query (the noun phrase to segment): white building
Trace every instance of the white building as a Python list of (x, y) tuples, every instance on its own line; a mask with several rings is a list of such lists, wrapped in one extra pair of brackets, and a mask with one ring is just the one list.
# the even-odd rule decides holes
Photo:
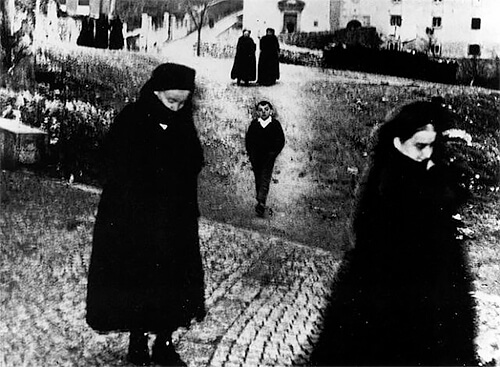
[(494, 58), (500, 55), (500, 0), (346, 0), (343, 1), (339, 25), (344, 28), (351, 20), (359, 20), (362, 25), (376, 27), (377, 31), (383, 36), (406, 42), (419, 39), (429, 39), (428, 33), (432, 34), (435, 50), (440, 56), (445, 57), (461, 58), (476, 55), (482, 58)]
[(361, 25), (375, 27), (382, 38), (392, 40), (400, 44), (426, 42), (431, 39), (432, 47), (437, 54), (443, 57), (461, 58), (473, 55), (489, 59), (500, 56), (500, 0), (244, 0), (243, 27), (252, 30), (254, 36), (261, 36), (267, 27), (273, 27), (277, 33), (333, 31), (340, 28), (345, 28), (350, 21), (359, 21)]
[(264, 34), (267, 27), (274, 28), (277, 33), (310, 32), (330, 31), (332, 29), (330, 11), (330, 4), (331, 0), (244, 0), (243, 11), (243, 27), (252, 30), (252, 35), (258, 37)]

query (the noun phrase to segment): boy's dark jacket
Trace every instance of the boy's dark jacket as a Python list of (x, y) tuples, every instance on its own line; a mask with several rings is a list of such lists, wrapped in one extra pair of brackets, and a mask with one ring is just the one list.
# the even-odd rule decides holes
[(285, 144), (285, 136), (281, 125), (278, 120), (272, 118), (272, 121), (264, 129), (261, 125), (258, 119), (252, 120), (246, 134), (245, 142), (248, 155), (252, 165), (267, 159), (274, 159), (279, 155)]
[[(203, 164), (203, 152), (191, 116), (191, 110), (188, 105), (178, 113), (171, 113), (151, 92), (143, 94), (138, 102), (127, 106), (117, 117), (107, 137), (104, 148), (105, 182), (94, 229), (93, 246), (89, 271), (87, 301), (87, 323), (97, 331), (127, 330), (140, 329), (147, 331), (172, 330), (181, 325), (187, 325), (193, 317), (202, 317), (204, 313), (204, 292), (203, 273), (198, 240), (198, 225), (197, 178)], [(168, 125), (166, 130), (161, 129), (160, 122)]]

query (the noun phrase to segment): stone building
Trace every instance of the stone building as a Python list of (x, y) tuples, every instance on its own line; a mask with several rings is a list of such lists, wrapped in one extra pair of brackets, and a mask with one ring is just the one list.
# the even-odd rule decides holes
[(434, 54), (441, 57), (460, 58), (474, 56), (487, 59), (492, 59), (500, 55), (500, 0), (244, 0), (243, 27), (251, 29), (255, 37), (261, 36), (267, 27), (272, 27), (279, 33), (335, 31), (350, 24), (375, 27), (386, 45), (400, 49), (417, 48), (426, 48)]

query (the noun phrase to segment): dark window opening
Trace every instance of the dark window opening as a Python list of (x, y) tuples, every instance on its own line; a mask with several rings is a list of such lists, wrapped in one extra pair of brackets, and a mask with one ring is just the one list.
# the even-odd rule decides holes
[(402, 23), (402, 17), (399, 15), (391, 15), (390, 21), (390, 25), (392, 26), (396, 26), (400, 27)]
[(468, 50), (468, 54), (471, 56), (479, 56), (480, 54), (480, 46), (477, 44), (470, 44)]
[(441, 28), (442, 24), (442, 18), (440, 17), (433, 17), (432, 22), (432, 27), (435, 28)]
[(481, 27), (481, 19), (479, 18), (472, 18), (471, 27), (473, 29), (480, 29)]
[(285, 13), (284, 16), (284, 27), (283, 31), (286, 33), (293, 33), (298, 31), (297, 27), (298, 17), (297, 13)]

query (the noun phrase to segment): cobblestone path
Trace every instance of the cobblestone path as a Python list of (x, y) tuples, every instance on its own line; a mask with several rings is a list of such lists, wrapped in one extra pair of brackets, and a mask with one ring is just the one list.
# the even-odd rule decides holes
[[(200, 238), (206, 277), (206, 303), (208, 312), (205, 320), (174, 332), (174, 341), (180, 354), (190, 367), (201, 366), (284, 366), (306, 359), (318, 332), (327, 289), (336, 269), (337, 264), (328, 252), (310, 248), (239, 228), (202, 219), (200, 223)], [(58, 228), (38, 240), (45, 245), (40, 253), (33, 252), (19, 257), (16, 263), (6, 265), (0, 272), (0, 281), (2, 275), (11, 277), (8, 289), (0, 288), (0, 367), (30, 366), (105, 367), (130, 366), (125, 359), (128, 342), (128, 333), (113, 333), (101, 335), (91, 330), (85, 322), (86, 277), (90, 253), (91, 236), (94, 217), (79, 218), (79, 224), (72, 235), (63, 228)], [(24, 216), (11, 217), (12, 225), (22, 225)], [(38, 236), (37, 228), (30, 228), (34, 236)]]
[(250, 231), (238, 230), (226, 225), (201, 222), (200, 233), (206, 265), (207, 282), (206, 287), (208, 315), (203, 322), (195, 324), (188, 330), (178, 330), (175, 340), (181, 355), (191, 366), (284, 366), (305, 362), (314, 342), (318, 336), (321, 323), (321, 311), (326, 305), (326, 297), (330, 283), (338, 265), (328, 252), (291, 243), (275, 238), (263, 241), (263, 237)]

